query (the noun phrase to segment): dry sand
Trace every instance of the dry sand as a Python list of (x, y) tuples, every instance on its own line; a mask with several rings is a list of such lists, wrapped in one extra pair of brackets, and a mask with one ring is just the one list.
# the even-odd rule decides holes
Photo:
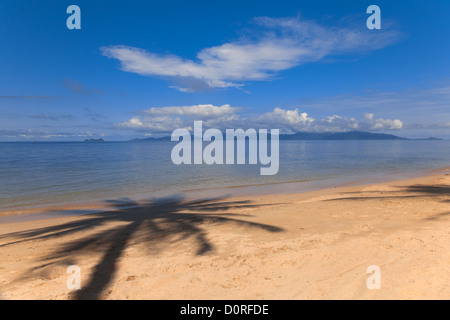
[[(243, 197), (148, 205), (141, 208), (125, 209), (95, 214), (16, 223), (0, 224), (0, 298), (5, 299), (450, 299), (450, 175), (438, 174), (432, 176), (374, 185), (337, 188), (301, 194)], [(81, 272), (81, 290), (68, 290), (66, 283), (69, 276), (66, 272), (68, 265), (79, 265)], [(372, 265), (379, 266), (381, 271), (381, 289), (368, 290), (366, 283), (368, 277), (367, 268)]]

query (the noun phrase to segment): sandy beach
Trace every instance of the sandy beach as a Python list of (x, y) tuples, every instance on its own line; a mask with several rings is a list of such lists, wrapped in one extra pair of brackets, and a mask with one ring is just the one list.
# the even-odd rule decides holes
[[(0, 224), (0, 299), (450, 299), (450, 174), (440, 173), (431, 176), (379, 184), (334, 188), (299, 194), (271, 195), (198, 200), (167, 203), (150, 203), (138, 208), (121, 208), (119, 203), (115, 210), (93, 214)], [(67, 286), (68, 275), (67, 268), (72, 265), (79, 266), (81, 273), (81, 290), (70, 290)], [(381, 289), (369, 289), (367, 268), (374, 265), (380, 268)]]

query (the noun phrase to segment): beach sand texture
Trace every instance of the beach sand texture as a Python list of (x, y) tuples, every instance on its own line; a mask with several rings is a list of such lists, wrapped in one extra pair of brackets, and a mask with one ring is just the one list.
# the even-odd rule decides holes
[[(430, 176), (381, 184), (337, 188), (299, 194), (295, 194), (209, 199), (169, 203), (152, 203), (140, 208), (121, 209), (119, 202), (117, 210), (95, 214), (13, 223), (0, 224), (0, 299), (450, 299), (450, 175), (442, 173)], [(69, 265), (78, 265), (81, 271), (81, 290), (69, 290), (67, 285)], [(367, 268), (372, 265), (380, 266), (381, 289), (367, 289)]]

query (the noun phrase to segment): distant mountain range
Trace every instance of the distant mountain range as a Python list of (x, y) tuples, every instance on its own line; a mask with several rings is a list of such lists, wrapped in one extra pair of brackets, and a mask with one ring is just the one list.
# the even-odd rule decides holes
[[(280, 140), (444, 140), (439, 138), (415, 139), (411, 139), (400, 137), (395, 135), (379, 133), (364, 132), (356, 131), (349, 132), (329, 133), (300, 132), (293, 134), (280, 134)], [(132, 142), (159, 141), (170, 141), (171, 137), (169, 136), (157, 138), (152, 137), (137, 139), (129, 140)]]

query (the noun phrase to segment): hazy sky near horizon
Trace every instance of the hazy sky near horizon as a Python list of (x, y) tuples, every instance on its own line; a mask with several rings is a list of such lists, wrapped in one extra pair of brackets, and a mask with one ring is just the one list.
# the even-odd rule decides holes
[[(78, 140), (103, 137), (108, 140), (125, 140), (137, 137), (168, 135), (177, 128), (192, 128), (194, 120), (204, 120), (204, 127), (225, 128), (255, 128), (280, 129), (285, 133), (300, 131), (346, 131), (355, 130), (390, 133), (408, 137), (450, 137), (450, 1), (367, 1), (363, 0), (271, 1), (91, 1), (83, 0), (65, 1), (1, 0), (0, 5), (0, 141), (44, 140)], [(73, 3), (81, 8), (81, 30), (68, 30), (66, 8)], [(381, 30), (369, 30), (366, 25), (368, 6), (373, 4), (381, 8)]]

